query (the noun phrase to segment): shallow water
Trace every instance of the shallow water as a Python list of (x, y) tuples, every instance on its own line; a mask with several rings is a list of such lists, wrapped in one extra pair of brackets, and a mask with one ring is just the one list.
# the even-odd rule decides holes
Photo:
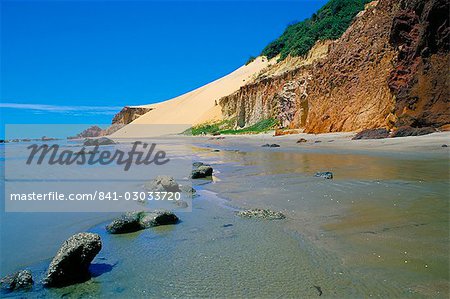
[[(45, 290), (38, 285), (26, 295), (50, 297), (116, 297), (120, 298), (143, 297), (243, 297), (285, 298), (316, 297), (320, 294), (315, 286), (320, 287), (324, 297), (346, 298), (375, 297), (391, 298), (408, 297), (424, 297), (447, 298), (449, 278), (449, 243), (448, 160), (446, 156), (431, 157), (392, 155), (374, 155), (272, 151), (256, 149), (246, 152), (226, 151), (216, 152), (194, 147), (196, 158), (213, 163), (216, 175), (214, 183), (198, 186), (200, 196), (194, 199), (192, 212), (180, 213), (181, 223), (174, 226), (160, 227), (126, 235), (107, 235), (103, 227), (110, 216), (104, 214), (51, 220), (60, 225), (46, 232), (41, 227), (32, 225), (30, 218), (22, 218), (16, 214), (13, 220), (2, 221), (2, 247), (11, 251), (2, 253), (2, 275), (27, 266), (40, 278), (61, 241), (77, 231), (89, 230), (101, 234), (104, 248), (95, 259), (91, 268), (94, 277), (88, 282), (60, 289)], [(289, 218), (279, 221), (259, 221), (237, 218), (234, 209), (260, 207), (283, 211)], [(21, 246), (9, 246), (8, 242), (19, 242), (25, 237), (24, 247), (35, 243), (31, 256), (11, 254)], [(335, 179), (327, 180), (312, 177), (315, 171), (333, 171)], [(23, 296), (23, 292), (6, 296)]]
[[(223, 163), (216, 166), (221, 172), (220, 182), (211, 186), (212, 190), (229, 199), (234, 206), (271, 208), (284, 211), (290, 219), (283, 225), (288, 229), (297, 232), (317, 246), (340, 260), (340, 264), (360, 278), (360, 283), (354, 286), (363, 294), (383, 297), (428, 296), (447, 297), (449, 290), (449, 219), (448, 155), (429, 156), (384, 154), (367, 156), (349, 152), (337, 154), (302, 152), (285, 152), (254, 149), (250, 152), (223, 151), (216, 154)], [(334, 180), (327, 180), (312, 177), (316, 171), (334, 171)], [(204, 153), (210, 157), (214, 154)]]

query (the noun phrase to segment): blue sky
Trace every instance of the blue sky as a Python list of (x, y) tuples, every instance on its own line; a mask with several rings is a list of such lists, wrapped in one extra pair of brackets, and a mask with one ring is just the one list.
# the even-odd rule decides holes
[(201, 86), (226, 74), (244, 64), (250, 55), (258, 55), (263, 47), (280, 35), (289, 23), (302, 20), (310, 15), (324, 4), (325, 0), (271, 1), (160, 1), (55, 1), (1, 1), (1, 123), (0, 136), (3, 136), (3, 124), (16, 123), (110, 123), (113, 115), (124, 105), (145, 104), (165, 100)]

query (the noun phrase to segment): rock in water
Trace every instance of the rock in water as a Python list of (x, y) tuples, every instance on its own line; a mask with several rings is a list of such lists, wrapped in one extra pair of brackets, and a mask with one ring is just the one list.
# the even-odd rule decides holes
[(106, 229), (109, 233), (114, 234), (118, 234), (129, 233), (141, 230), (142, 228), (140, 221), (143, 212), (128, 212), (119, 217), (115, 219), (109, 224), (106, 227)]
[(102, 138), (94, 139), (85, 139), (83, 145), (86, 146), (94, 146), (111, 145), (116, 143), (112, 140), (106, 137), (100, 137)]
[(193, 165), (193, 169), (190, 177), (193, 179), (205, 178), (208, 177), (212, 176), (213, 172), (213, 168), (209, 165), (205, 164), (201, 162), (194, 162)]
[(333, 173), (331, 172), (317, 172), (315, 175), (315, 177), (319, 177), (327, 179), (333, 179)]
[(129, 233), (156, 226), (172, 224), (176, 224), (180, 219), (173, 213), (168, 211), (162, 211), (150, 212), (140, 211), (138, 212), (129, 212), (113, 220), (110, 224), (105, 227), (107, 231), (112, 234), (120, 234)]
[(280, 145), (278, 144), (265, 144), (261, 146), (264, 147), (269, 147), (273, 148), (280, 147)]
[(144, 213), (140, 221), (142, 228), (146, 228), (158, 226), (163, 225), (176, 224), (179, 220), (177, 216), (171, 212), (167, 211), (161, 211), (163, 212)]
[(89, 269), (90, 263), (102, 248), (102, 243), (99, 235), (92, 233), (79, 233), (74, 235), (64, 242), (50, 264), (43, 282), (44, 286), (49, 287), (60, 287), (80, 282), (90, 278)]
[(154, 180), (147, 183), (144, 186), (147, 190), (155, 192), (181, 192), (180, 188), (178, 184), (173, 177), (164, 175), (159, 175), (161, 176), (157, 176)]
[(238, 212), (237, 215), (244, 218), (254, 218), (270, 220), (277, 220), (286, 218), (284, 214), (280, 212), (277, 212), (266, 209), (249, 209), (251, 210), (246, 210)]
[(9, 275), (1, 279), (0, 282), (1, 289), (8, 291), (12, 291), (17, 290), (30, 288), (33, 284), (32, 274), (31, 271), (27, 270), (21, 270), (11, 275)]
[(367, 139), (381, 139), (389, 137), (389, 131), (384, 128), (379, 128), (375, 129), (370, 129), (364, 130), (356, 134), (355, 137), (352, 138), (352, 140)]
[(305, 143), (308, 141), (304, 138), (300, 138), (299, 141), (298, 139), (296, 143)]

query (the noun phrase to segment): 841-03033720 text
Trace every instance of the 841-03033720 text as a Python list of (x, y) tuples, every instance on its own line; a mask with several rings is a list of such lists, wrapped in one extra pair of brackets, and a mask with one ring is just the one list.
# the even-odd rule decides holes
[(92, 193), (71, 193), (67, 194), (59, 192), (35, 193), (37, 192), (25, 193), (10, 193), (10, 201), (97, 201), (116, 201), (120, 200), (135, 201), (177, 201), (181, 199), (181, 192), (152, 191), (153, 192), (145, 191), (118, 192), (102, 191), (96, 191)]

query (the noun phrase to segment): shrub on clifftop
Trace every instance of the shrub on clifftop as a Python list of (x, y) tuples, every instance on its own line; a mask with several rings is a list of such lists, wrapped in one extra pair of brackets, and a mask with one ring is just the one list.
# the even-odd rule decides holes
[(277, 39), (265, 47), (261, 54), (268, 57), (270, 59), (280, 54), (280, 59), (285, 59), (288, 55), (297, 56), (305, 55), (314, 45), (319, 40), (338, 39), (350, 25), (357, 13), (363, 10), (366, 3), (370, 2), (370, 0), (331, 0), (309, 18), (297, 23), (288, 26), (283, 34)]

